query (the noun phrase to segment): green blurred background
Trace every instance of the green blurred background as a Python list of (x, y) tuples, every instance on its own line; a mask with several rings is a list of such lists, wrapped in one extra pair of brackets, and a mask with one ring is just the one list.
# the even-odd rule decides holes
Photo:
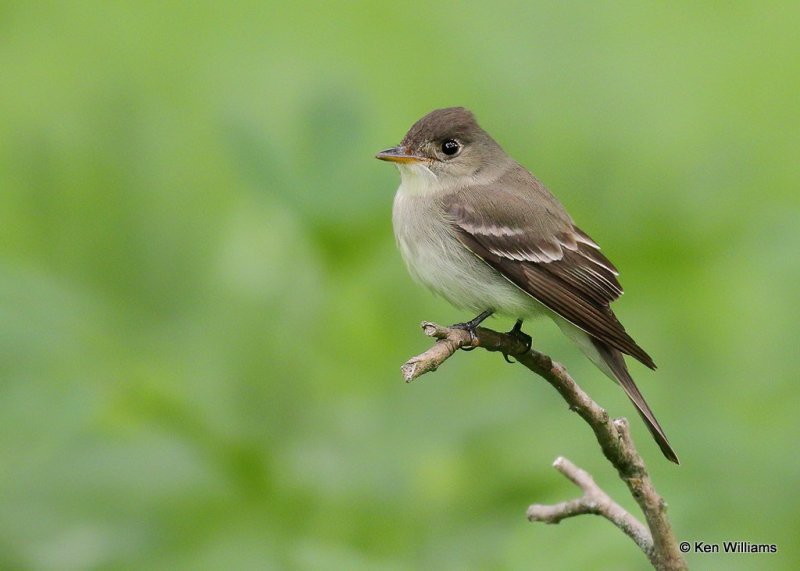
[[(483, 351), (458, 355), (437, 373), (405, 386), (398, 366), (430, 344), (417, 329), (421, 319), (453, 322), (467, 317), (412, 283), (394, 246), (389, 214), (398, 174), (372, 154), (396, 143), (415, 120), (436, 106), (467, 105), (510, 154), (539, 175), (620, 268), (628, 294), (615, 306), (624, 323), (661, 366), (655, 374), (635, 364), (633, 370), (684, 463), (678, 468), (664, 460), (624, 396), (545, 322), (529, 325), (537, 347), (563, 361), (590, 393), (614, 415), (627, 415), (681, 540), (777, 542), (777, 555), (688, 555), (696, 569), (797, 569), (798, 389), (800, 122), (800, 48), (797, 3), (480, 3), (58, 2), (0, 3), (0, 569), (635, 569), (648, 564), (632, 543), (609, 523), (585, 516), (556, 526), (530, 525), (523, 516), (528, 503), (566, 500), (578, 492), (549, 466), (562, 453), (586, 469), (630, 510), (636, 508), (583, 424), (544, 381)], [(505, 330), (512, 321), (498, 318), (489, 324)]]

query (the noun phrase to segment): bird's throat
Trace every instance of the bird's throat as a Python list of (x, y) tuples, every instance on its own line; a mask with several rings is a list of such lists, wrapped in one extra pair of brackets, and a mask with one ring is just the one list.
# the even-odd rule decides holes
[(421, 163), (397, 164), (401, 177), (401, 184), (399, 188), (400, 193), (411, 195), (425, 195), (437, 192), (442, 188), (440, 179), (436, 175), (426, 164)]

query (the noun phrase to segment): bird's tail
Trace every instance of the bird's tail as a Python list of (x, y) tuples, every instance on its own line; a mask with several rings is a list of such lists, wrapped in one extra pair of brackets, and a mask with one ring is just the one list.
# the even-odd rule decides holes
[(679, 464), (679, 460), (654, 414), (633, 380), (628, 370), (622, 353), (616, 349), (590, 336), (570, 323), (562, 320), (557, 320), (557, 323), (565, 334), (572, 339), (594, 364), (613, 380), (617, 381), (632, 402), (654, 438), (665, 457), (674, 463)]
[(679, 459), (670, 444), (665, 433), (645, 399), (630, 375), (621, 352), (593, 338), (592, 343), (607, 366), (613, 373), (616, 379), (636, 408), (666, 458), (679, 465)]

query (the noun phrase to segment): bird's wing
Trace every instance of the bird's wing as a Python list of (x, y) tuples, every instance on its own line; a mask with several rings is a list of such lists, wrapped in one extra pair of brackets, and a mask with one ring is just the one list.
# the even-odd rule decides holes
[(521, 181), (519, 174), (504, 187), (502, 179), (489, 186), (474, 186), (443, 196), (442, 203), (458, 238), (465, 246), (517, 286), (551, 310), (592, 336), (637, 359), (650, 368), (656, 368), (653, 360), (627, 333), (610, 308), (610, 304), (624, 292), (617, 279), (618, 272), (612, 263), (600, 252), (599, 247), (589, 236), (574, 225), (565, 210), (541, 183), (526, 172), (527, 178)]

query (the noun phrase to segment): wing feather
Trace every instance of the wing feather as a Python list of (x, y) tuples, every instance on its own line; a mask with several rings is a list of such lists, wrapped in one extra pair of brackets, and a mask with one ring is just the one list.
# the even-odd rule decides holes
[[(516, 193), (503, 194), (504, 214), (497, 215), (498, 188), (472, 187), (468, 196), (462, 193), (452, 193), (442, 201), (457, 236), (464, 245), (517, 286), (547, 307), (594, 337), (621, 351), (634, 357), (650, 368), (656, 368), (653, 360), (627, 333), (610, 308), (610, 304), (623, 293), (615, 266), (599, 250), (599, 246), (584, 232), (575, 226), (561, 206), (553, 199), (559, 209)], [(550, 194), (535, 178), (535, 192)], [(492, 206), (493, 220), (487, 220), (487, 206)]]

